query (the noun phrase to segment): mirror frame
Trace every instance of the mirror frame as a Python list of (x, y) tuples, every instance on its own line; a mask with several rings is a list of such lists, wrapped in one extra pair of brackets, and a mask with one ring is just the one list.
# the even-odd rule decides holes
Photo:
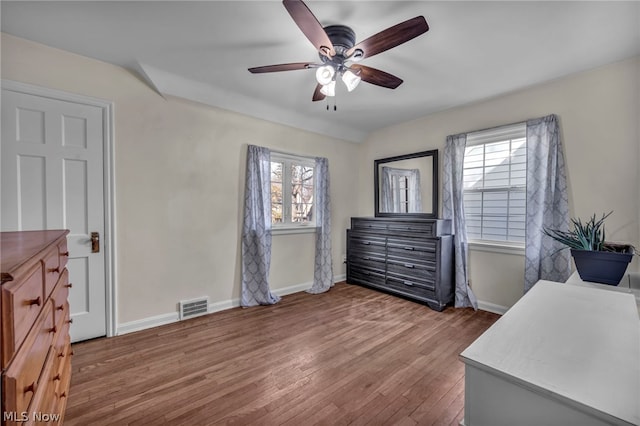
[[(439, 195), (438, 190), (439, 186), (438, 179), (439, 173), (438, 150), (432, 150), (374, 160), (374, 211), (375, 217), (393, 217), (416, 218), (437, 218), (439, 205)], [(433, 162), (432, 172), (432, 204), (433, 208), (431, 213), (389, 213), (380, 211), (379, 177), (379, 166), (382, 164), (422, 157), (431, 157)]]

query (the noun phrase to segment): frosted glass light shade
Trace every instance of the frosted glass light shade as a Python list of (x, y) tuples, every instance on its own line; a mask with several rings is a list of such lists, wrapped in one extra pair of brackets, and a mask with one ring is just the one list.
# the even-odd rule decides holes
[(319, 84), (323, 85), (327, 85), (332, 81), (335, 74), (335, 71), (333, 67), (328, 65), (324, 65), (326, 66), (319, 67), (316, 72), (316, 78)]
[(350, 70), (348, 70), (344, 72), (342, 76), (342, 80), (347, 88), (348, 91), (350, 92), (356, 88), (361, 80), (361, 78)]
[(330, 97), (335, 96), (335, 87), (336, 83), (334, 79), (327, 84), (323, 85), (320, 91), (323, 94)]

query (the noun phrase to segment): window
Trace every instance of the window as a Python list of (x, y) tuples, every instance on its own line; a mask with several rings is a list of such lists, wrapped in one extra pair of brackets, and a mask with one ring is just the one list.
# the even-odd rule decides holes
[(315, 226), (313, 206), (315, 186), (315, 176), (314, 171), (315, 161), (309, 158), (292, 156), (284, 154), (271, 153), (271, 213), (272, 225), (275, 229), (280, 228), (287, 228)]
[(464, 160), (464, 204), (468, 240), (509, 243), (523, 245), (525, 237), (526, 179), (526, 123), (513, 125), (468, 134)]
[(382, 167), (381, 201), (384, 212), (403, 213), (417, 213), (422, 212), (422, 208), (420, 188), (420, 171), (417, 169), (405, 169), (386, 167)]

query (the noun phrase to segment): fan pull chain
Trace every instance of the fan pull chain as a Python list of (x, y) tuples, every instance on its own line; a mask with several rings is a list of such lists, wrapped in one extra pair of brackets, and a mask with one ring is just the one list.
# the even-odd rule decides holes
[[(330, 97), (327, 96), (326, 99), (327, 103), (326, 107), (327, 111), (330, 111)], [(333, 108), (334, 111), (337, 111), (336, 98), (336, 96), (333, 96), (334, 103)]]

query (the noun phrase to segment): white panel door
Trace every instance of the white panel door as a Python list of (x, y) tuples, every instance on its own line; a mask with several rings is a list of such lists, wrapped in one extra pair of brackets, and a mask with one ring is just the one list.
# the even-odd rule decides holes
[(106, 299), (105, 260), (102, 240), (99, 252), (92, 252), (91, 232), (96, 232), (103, 239), (105, 225), (104, 216), (103, 154), (104, 138), (102, 109), (95, 106), (65, 101), (2, 89), (1, 170), (1, 206), (0, 227), (2, 231), (50, 229), (68, 229), (69, 279), (72, 284), (69, 297), (72, 322), (70, 331), (73, 342), (106, 335)]

